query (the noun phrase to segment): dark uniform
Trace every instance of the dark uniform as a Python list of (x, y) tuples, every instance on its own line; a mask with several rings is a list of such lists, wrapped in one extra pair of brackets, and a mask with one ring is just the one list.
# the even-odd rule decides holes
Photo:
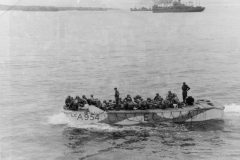
[(154, 99), (156, 101), (162, 101), (164, 99), (157, 93)]
[(187, 91), (191, 90), (189, 89), (191, 88), (187, 85), (185, 84), (187, 83), (183, 82), (182, 91), (183, 102), (185, 102), (185, 100), (187, 96)]
[(65, 103), (68, 108), (72, 100), (71, 96), (69, 96), (65, 99)]
[(115, 92), (115, 96), (116, 108), (119, 109), (119, 98), (120, 94), (118, 90), (116, 89), (118, 88), (114, 88)]
[(82, 97), (82, 101), (83, 99), (87, 105), (88, 104), (91, 105), (90, 101), (87, 99), (85, 95), (83, 95)]

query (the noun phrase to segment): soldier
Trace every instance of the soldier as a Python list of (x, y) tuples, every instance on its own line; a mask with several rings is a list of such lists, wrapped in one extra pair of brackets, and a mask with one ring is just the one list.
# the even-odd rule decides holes
[(154, 99), (156, 101), (162, 101), (164, 99), (158, 94), (160, 93), (156, 93), (156, 95)]
[(173, 97), (173, 95), (171, 91), (168, 91), (168, 96), (167, 94), (166, 100), (167, 100), (171, 103), (172, 103)]
[(187, 91), (191, 90), (190, 89), (190, 87), (185, 83), (187, 82), (183, 82), (182, 91), (183, 102), (185, 103), (185, 100), (187, 96)]
[(69, 108), (70, 104), (72, 100), (72, 97), (69, 95), (65, 100), (66, 107)]
[(118, 88), (114, 88), (115, 92), (115, 99), (116, 105), (116, 109), (119, 110), (119, 98), (120, 94), (118, 90), (116, 89)]
[(90, 104), (88, 105), (92, 104), (88, 102), (88, 100), (84, 94), (82, 97), (82, 101), (83, 100), (87, 103), (85, 104)]

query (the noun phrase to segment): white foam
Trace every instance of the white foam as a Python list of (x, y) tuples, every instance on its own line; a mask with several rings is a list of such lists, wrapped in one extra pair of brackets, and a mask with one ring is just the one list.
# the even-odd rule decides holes
[(64, 124), (68, 124), (71, 122), (69, 120), (64, 113), (57, 113), (59, 114), (55, 114), (53, 115), (48, 117), (48, 123), (54, 125)]
[(232, 103), (233, 104), (224, 105), (225, 107), (224, 113), (225, 112), (228, 113), (226, 112), (236, 113), (240, 113), (240, 105)]
[(121, 130), (121, 128), (111, 126), (107, 124), (100, 123), (94, 124), (88, 124), (80, 123), (80, 122), (77, 124), (73, 122), (70, 121), (64, 113), (60, 112), (60, 113), (52, 115), (52, 116), (47, 117), (47, 124), (56, 125), (60, 125), (65, 124), (69, 126), (70, 127), (79, 128), (90, 129), (99, 130), (112, 131), (117, 130)]

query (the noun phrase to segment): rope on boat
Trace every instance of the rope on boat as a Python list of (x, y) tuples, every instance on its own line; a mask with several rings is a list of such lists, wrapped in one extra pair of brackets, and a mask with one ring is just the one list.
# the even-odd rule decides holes
[(122, 118), (122, 117), (119, 116), (118, 118), (118, 115), (116, 113), (117, 120), (120, 121), (119, 118), (120, 117), (120, 118), (125, 119), (125, 117)]
[[(190, 110), (189, 112), (191, 120), (194, 119), (196, 119), (200, 112), (201, 114), (201, 111), (200, 110), (194, 110), (193, 112), (192, 110), (193, 114), (193, 115), (192, 115)], [(195, 111), (198, 113), (194, 116), (194, 112)]]
[[(142, 121), (144, 120), (144, 119), (143, 115), (141, 120), (138, 121)], [(136, 114), (135, 112), (134, 115), (136, 118), (138, 120), (137, 116), (135, 116)]]
[[(115, 116), (115, 118), (114, 122), (110, 120), (109, 116), (108, 115), (108, 119), (110, 123), (114, 123), (118, 121), (124, 120), (127, 119), (129, 121), (140, 122), (145, 118), (143, 118), (140, 120), (137, 119), (136, 113), (134, 113), (133, 119), (133, 120), (129, 119), (126, 112), (125, 114), (124, 112), (124, 117), (119, 116), (117, 113), (113, 115)], [(134, 119), (135, 117), (137, 120), (138, 121), (135, 120)], [(117, 118), (117, 121), (116, 120)]]
[[(176, 111), (180, 113), (179, 114), (178, 116), (174, 117), (173, 111), (171, 111), (169, 117), (165, 117), (164, 114), (166, 112), (160, 112), (160, 115), (156, 113), (152, 112), (149, 112), (149, 114), (152, 114), (152, 120), (156, 122), (161, 122), (166, 121), (173, 120), (173, 121), (180, 118), (184, 118), (184, 114), (183, 116), (182, 111)], [(143, 117), (139, 119), (137, 115), (137, 113), (129, 113), (134, 115), (133, 116), (132, 118), (128, 118), (127, 113), (122, 114), (125, 115), (122, 117), (118, 115), (118, 113), (117, 113), (115, 114), (114, 115), (114, 120), (111, 120), (109, 115), (108, 118), (108, 119), (110, 123), (114, 123), (122, 121), (126, 119), (129, 121), (136, 122), (142, 122), (144, 119), (144, 115), (145, 114), (139, 115)], [(199, 114), (203, 113), (202, 110), (196, 109), (198, 110), (188, 111), (188, 113), (186, 115), (186, 119), (191, 119), (191, 124), (193, 119), (196, 119)], [(161, 118), (156, 118), (156, 115), (160, 117)], [(99, 115), (104, 113), (105, 112), (98, 114)]]
[(153, 116), (152, 117), (154, 121), (159, 121), (153, 117), (155, 117), (156, 114), (157, 116), (157, 113), (153, 113)]
[[(137, 118), (136, 113), (134, 113), (133, 120), (132, 120), (128, 118), (126, 113), (125, 112), (125, 116), (127, 120), (137, 122), (142, 122), (140, 121), (144, 120), (144, 116), (142, 116), (143, 118), (139, 121)], [(137, 121), (135, 120), (134, 119), (134, 118), (138, 120)]]
[(182, 119), (183, 117), (182, 112), (181, 110), (179, 116), (180, 114)]
[[(161, 112), (162, 114), (160, 115), (163, 115), (159, 117), (163, 117), (165, 119), (167, 118), (163, 116), (165, 115), (163, 113), (165, 112)], [(170, 118), (170, 117), (169, 116), (169, 118)]]
[(108, 116), (108, 119), (110, 123), (115, 123), (116, 121), (116, 116), (114, 122), (110, 120), (110, 116)]

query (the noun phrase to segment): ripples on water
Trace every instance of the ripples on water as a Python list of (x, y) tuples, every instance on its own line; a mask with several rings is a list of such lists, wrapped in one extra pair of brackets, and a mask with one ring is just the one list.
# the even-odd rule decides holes
[[(207, 159), (218, 155), (219, 153), (215, 150), (223, 150), (223, 147), (226, 146), (228, 142), (223, 138), (224, 134), (228, 134), (234, 131), (227, 131), (226, 128), (225, 121), (220, 120), (201, 122), (178, 124), (164, 123), (133, 126), (112, 126), (101, 124), (103, 125), (80, 125), (72, 124), (66, 119), (60, 123), (66, 123), (68, 127), (63, 130), (62, 135), (63, 139), (67, 140), (64, 145), (68, 148), (68, 152), (65, 156), (66, 159), (70, 155), (76, 158), (83, 159), (111, 159), (114, 157), (118, 159), (157, 159), (161, 158), (180, 159), (190, 158), (193, 154), (196, 159), (200, 158)], [(49, 123), (56, 124), (57, 119), (63, 116), (59, 114), (49, 118)], [(222, 154), (227, 156), (228, 153)]]
[[(239, 159), (239, 144), (239, 106), (240, 88), (239, 77), (240, 69), (239, 65), (240, 55), (239, 26), (240, 22), (238, 10), (224, 9), (218, 10), (210, 7), (202, 13), (190, 14), (158, 14), (121, 11), (99, 12), (58, 12), (54, 13), (36, 12), (10, 12), (0, 19), (0, 56), (0, 93), (1, 117), (0, 130), (1, 144), (1, 159), (55, 159), (59, 160), (72, 159), (191, 159)], [(226, 113), (224, 119), (220, 121), (210, 121), (191, 124), (169, 124), (165, 123), (146, 126), (121, 127), (105, 125), (78, 125), (70, 123), (60, 111), (67, 95), (88, 95), (93, 94), (100, 99), (113, 99), (113, 88), (118, 87), (123, 98), (127, 94), (135, 95), (140, 93), (144, 98), (152, 97), (158, 92), (164, 97), (169, 89), (181, 96), (180, 88), (183, 81), (187, 82), (191, 88), (189, 94), (196, 98), (202, 98), (213, 99), (226, 106)]]

